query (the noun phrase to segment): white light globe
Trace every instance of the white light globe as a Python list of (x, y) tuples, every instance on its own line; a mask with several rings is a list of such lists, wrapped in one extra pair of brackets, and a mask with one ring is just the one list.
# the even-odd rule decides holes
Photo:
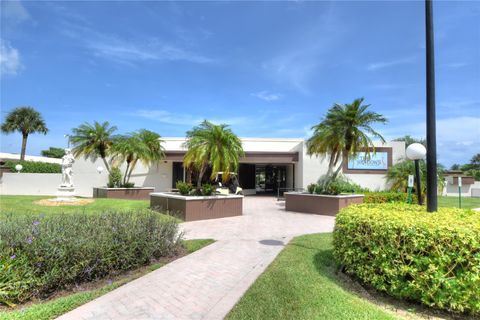
[(97, 168), (97, 172), (100, 174), (103, 172), (104, 168), (102, 166), (98, 166)]
[(424, 159), (426, 155), (426, 150), (425, 146), (419, 143), (413, 143), (408, 146), (406, 150), (406, 155), (408, 159), (413, 160), (417, 160)]
[(23, 168), (23, 166), (21, 164), (17, 164), (15, 167), (15, 168), (19, 173)]

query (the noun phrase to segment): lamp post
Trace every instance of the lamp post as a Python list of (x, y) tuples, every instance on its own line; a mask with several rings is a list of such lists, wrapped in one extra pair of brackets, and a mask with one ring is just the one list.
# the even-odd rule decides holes
[(24, 167), (20, 164), (16, 164), (18, 165), (15, 165), (15, 170), (18, 172), (16, 173), (20, 173), (20, 172), (23, 168)]
[(437, 201), (437, 172), (436, 139), (436, 122), (435, 99), (435, 76), (434, 53), (433, 11), (432, 0), (425, 0), (426, 51), (426, 125), (427, 129), (426, 136), (428, 153), (427, 151), (427, 211), (432, 212), (437, 211), (438, 206)]
[(419, 143), (414, 143), (410, 145), (409, 145), (406, 150), (406, 155), (408, 159), (413, 160), (414, 160), (415, 165), (416, 187), (417, 196), (418, 204), (422, 206), (421, 186), (420, 173), (419, 160), (424, 159), (427, 152), (426, 151), (426, 147)]

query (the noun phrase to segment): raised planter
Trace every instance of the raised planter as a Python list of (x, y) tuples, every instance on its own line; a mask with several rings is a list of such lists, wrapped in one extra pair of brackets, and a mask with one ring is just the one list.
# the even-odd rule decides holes
[(243, 196), (239, 195), (226, 195), (204, 196), (183, 196), (177, 193), (160, 192), (150, 194), (150, 207), (153, 209), (163, 211), (167, 211), (185, 221), (191, 221), (229, 217), (238, 216), (242, 215), (243, 211)]
[(287, 211), (317, 214), (335, 216), (341, 209), (350, 205), (363, 203), (364, 195), (359, 194), (347, 195), (322, 195), (293, 192), (288, 192), (284, 194), (285, 196), (285, 207)]
[(148, 200), (150, 193), (154, 192), (154, 187), (144, 187), (122, 188), (114, 188), (101, 187), (97, 188), (93, 188), (93, 198), (113, 198), (120, 199), (141, 200)]

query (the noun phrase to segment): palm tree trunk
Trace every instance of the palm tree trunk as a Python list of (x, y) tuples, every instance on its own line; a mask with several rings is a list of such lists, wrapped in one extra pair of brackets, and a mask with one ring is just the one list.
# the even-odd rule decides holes
[(104, 157), (102, 157), (102, 159), (106, 168), (107, 172), (110, 173), (110, 168), (108, 164), (108, 163)]
[(137, 161), (138, 160), (134, 160), (134, 162), (133, 160), (129, 171), (128, 170), (127, 184), (130, 180), (130, 178), (133, 171), (136, 165)]
[(25, 160), (26, 147), (27, 143), (28, 133), (22, 133), (22, 142), (21, 151), (20, 160)]
[[(343, 164), (344, 161), (348, 160), (347, 157), (348, 153), (345, 149), (342, 153), (342, 161), (338, 167), (333, 174), (334, 179), (339, 173), (342, 168)], [(338, 158), (337, 157), (336, 162), (338, 162)]]
[(127, 178), (130, 164), (130, 161), (127, 161), (127, 165), (124, 175), (123, 182), (124, 186), (127, 182)]
[(204, 174), (206, 170), (206, 165), (207, 164), (203, 163), (199, 173), (197, 184), (197, 188), (200, 189), (202, 184), (202, 179)]

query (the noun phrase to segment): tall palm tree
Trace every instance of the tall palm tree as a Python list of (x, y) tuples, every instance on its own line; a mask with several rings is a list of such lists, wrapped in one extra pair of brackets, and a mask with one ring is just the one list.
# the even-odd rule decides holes
[(17, 131), (22, 134), (22, 141), (20, 161), (25, 159), (27, 141), (29, 134), (36, 133), (48, 134), (48, 129), (44, 120), (41, 114), (33, 108), (29, 106), (25, 106), (23, 107), (18, 107), (9, 112), (4, 122), (1, 126), (1, 132), (8, 134)]
[(163, 142), (160, 135), (154, 132), (144, 129), (138, 131), (127, 135), (119, 136), (115, 139), (111, 149), (111, 154), (127, 164), (123, 180), (124, 185), (125, 184), (129, 183), (130, 178), (135, 167), (138, 161), (148, 165), (160, 160), (164, 157), (164, 149), (161, 143)]
[(197, 187), (201, 188), (202, 179), (208, 167), (211, 166), (212, 170), (212, 174), (211, 178), (215, 177), (217, 172), (223, 171), (226, 178), (233, 172), (237, 171), (240, 158), (244, 155), (244, 153), (241, 140), (225, 124), (216, 125), (206, 120), (186, 133), (187, 141), (183, 144), (187, 149), (184, 159), (184, 165), (187, 169), (192, 167), (196, 169), (198, 173)]
[(328, 111), (324, 119), (318, 124), (312, 127), (314, 131), (313, 135), (307, 141), (307, 153), (310, 155), (318, 155), (322, 157), (329, 156), (328, 176), (333, 172), (335, 177), (341, 169), (340, 165), (334, 172), (334, 168), (342, 158), (346, 159), (349, 156), (354, 156), (360, 151), (365, 151), (365, 156), (369, 159), (371, 150), (375, 151), (371, 137), (379, 138), (383, 143), (386, 140), (380, 134), (373, 129), (372, 125), (378, 123), (386, 123), (387, 119), (383, 116), (377, 113), (367, 110), (371, 105), (363, 105), (364, 98), (359, 98), (354, 100), (351, 104), (334, 104)]
[(100, 123), (96, 121), (92, 124), (86, 122), (77, 127), (72, 129), (72, 134), (69, 139), (70, 142), (73, 146), (73, 153), (75, 157), (82, 155), (86, 158), (90, 158), (95, 161), (99, 156), (103, 161), (108, 172), (110, 172), (110, 167), (106, 159), (109, 154), (109, 149), (111, 148), (113, 141), (113, 133), (117, 130), (117, 126), (110, 126), (109, 122)]

